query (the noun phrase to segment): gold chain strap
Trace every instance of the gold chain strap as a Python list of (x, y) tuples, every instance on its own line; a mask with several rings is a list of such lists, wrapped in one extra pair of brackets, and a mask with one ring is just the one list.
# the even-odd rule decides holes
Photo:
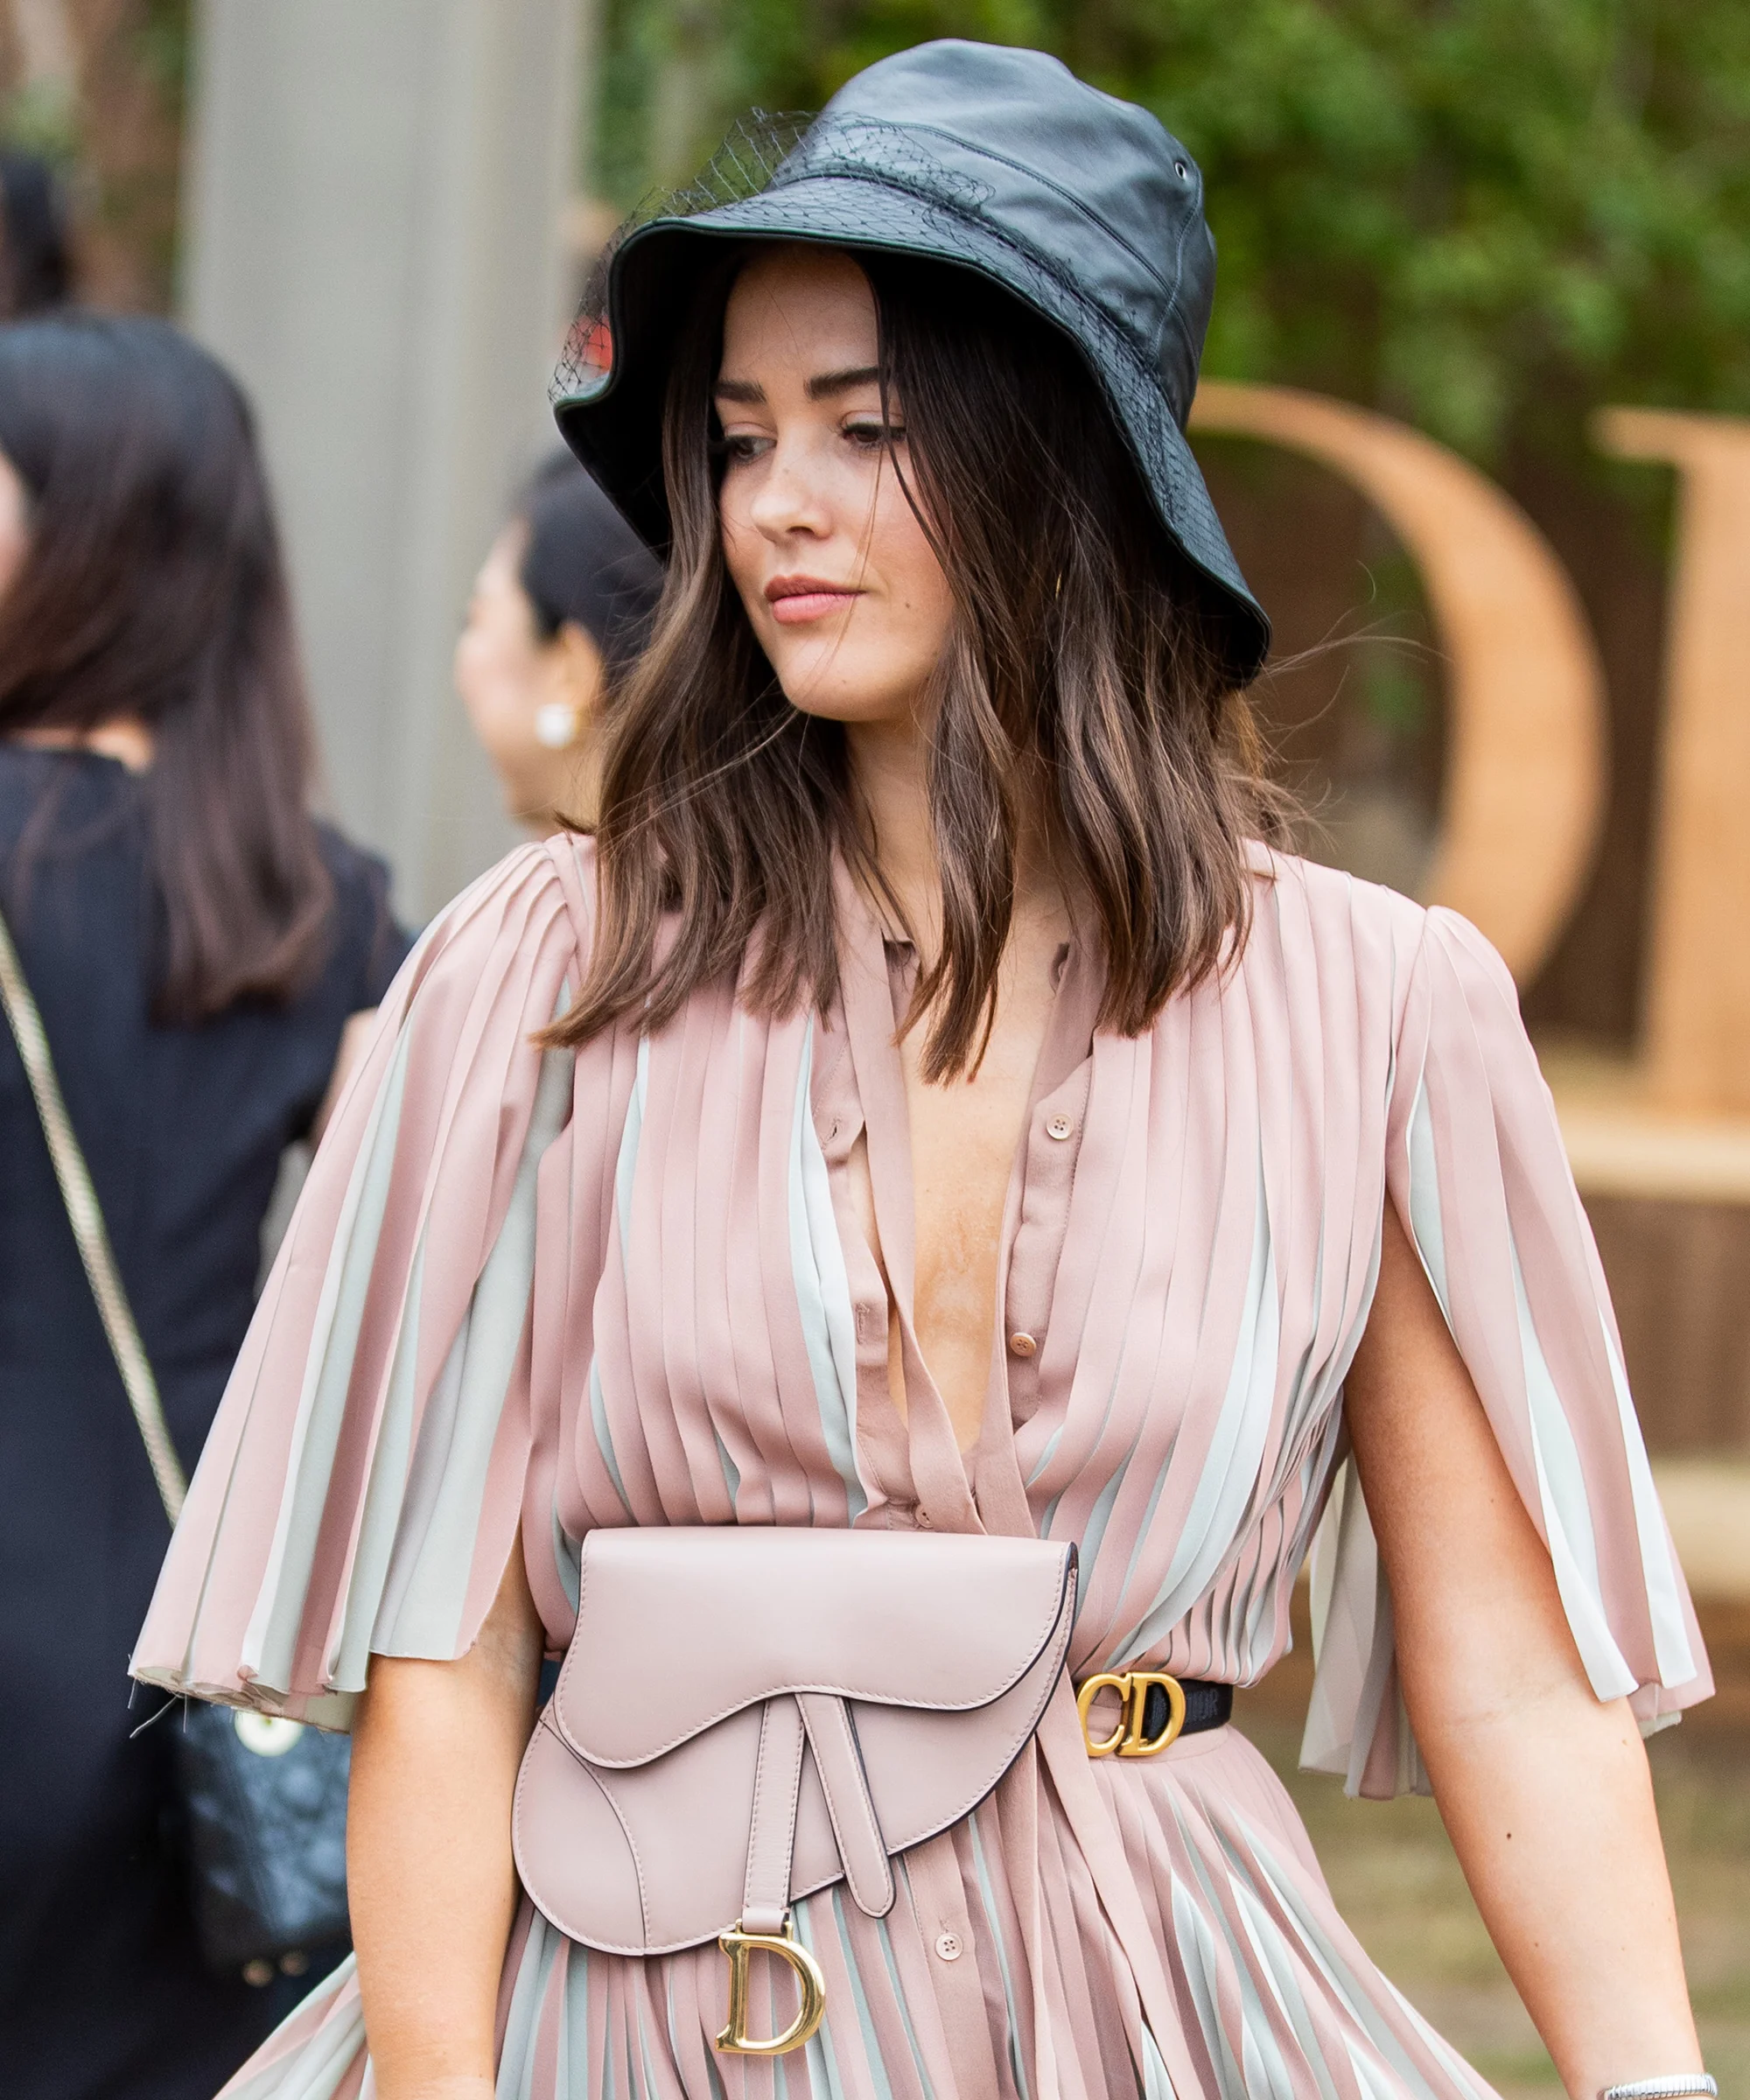
[(174, 1527), (186, 1494), (186, 1480), (165, 1423), (159, 1392), (114, 1259), (100, 1205), (63, 1099), (39, 1012), (25, 978), (4, 915), (0, 914), (0, 997), (26, 1074), (78, 1250), (167, 1516)]

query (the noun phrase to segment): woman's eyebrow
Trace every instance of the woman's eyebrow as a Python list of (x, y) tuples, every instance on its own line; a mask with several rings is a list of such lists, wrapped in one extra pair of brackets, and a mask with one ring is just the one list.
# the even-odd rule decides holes
[(804, 390), (809, 401), (818, 401), (879, 380), (879, 367), (869, 365), (824, 373), (809, 379)]
[[(825, 372), (808, 380), (804, 391), (809, 401), (818, 401), (879, 381), (879, 368), (872, 365)], [(747, 405), (765, 405), (767, 397), (763, 388), (756, 382), (720, 377), (714, 384), (714, 399)]]

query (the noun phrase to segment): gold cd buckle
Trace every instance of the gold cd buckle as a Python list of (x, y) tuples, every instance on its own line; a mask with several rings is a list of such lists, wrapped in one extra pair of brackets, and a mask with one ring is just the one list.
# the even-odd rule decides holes
[[(729, 2018), (714, 2045), (721, 2053), (773, 2057), (801, 2047), (814, 2036), (822, 2021), (825, 2007), (825, 1979), (813, 1955), (797, 1941), (788, 1912), (780, 1935), (747, 1933), (738, 1927), (719, 1936), (718, 1943), (730, 1962)], [(750, 1957), (755, 1951), (770, 1952), (788, 1964), (798, 1978), (802, 1997), (800, 2010), (789, 2026), (778, 2035), (761, 2039), (747, 2033)]]
[[(1179, 1681), (1169, 1673), (1151, 1671), (1099, 1672), (1084, 1680), (1078, 1690), (1076, 1704), (1086, 1749), (1090, 1759), (1115, 1754), (1128, 1758), (1148, 1757), (1158, 1754), (1175, 1741), (1184, 1727), (1186, 1713), (1186, 1696)], [(1090, 1731), (1090, 1711), (1095, 1698), (1106, 1689), (1116, 1691), (1122, 1703), (1118, 1726), (1108, 1737), (1096, 1739)], [(1164, 1690), (1168, 1708), (1166, 1727), (1152, 1736), (1144, 1733), (1148, 1692), (1157, 1685)]]

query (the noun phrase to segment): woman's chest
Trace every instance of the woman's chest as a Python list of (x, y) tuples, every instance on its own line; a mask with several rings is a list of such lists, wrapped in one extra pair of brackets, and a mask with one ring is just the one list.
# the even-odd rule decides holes
[[(851, 1216), (843, 1220), (856, 1269), (867, 1279), (864, 1249), (872, 1258), (886, 1302), (889, 1394), (900, 1415), (940, 1402), (959, 1448), (970, 1452), (978, 1442), (1001, 1359), (999, 1270), (1010, 1193), (1024, 1166), (1022, 1138), (1041, 1077), (1042, 1050), (1051, 1029), (1060, 960), (1058, 942), (1037, 942), (1012, 960), (974, 1060), (960, 1072), (931, 1075), (927, 1025), (900, 1031), (894, 1046), (902, 1085), (903, 1124), (870, 1124), (856, 1098), (846, 1102), (846, 1120), (861, 1125), (840, 1170)], [(909, 1002), (909, 982), (903, 975), (895, 988), (895, 1006)], [(887, 1047), (866, 1047), (865, 1066)]]
[[(567, 1275), (563, 1288), (589, 1303), (588, 1334), (564, 1371), (592, 1521), (914, 1522), (935, 1502), (953, 1522), (953, 1480), (1004, 1471), (1041, 1526), (1139, 1494), (1159, 1502), (1171, 1474), (1205, 1479), (1217, 1453), (1227, 1494), (1262, 1507), (1320, 1445), (1370, 1299), (1382, 1204), (1390, 1047), (1317, 1075), (1207, 1010), (1138, 1040), (1106, 1034), (1046, 1046), (1012, 1144), (1000, 1201), (991, 1200), (997, 1117), (956, 1209), (954, 1158), (970, 1130), (913, 1126), (900, 1061), (865, 1054), (836, 1017), (763, 1025), (726, 1006), (712, 1024), (646, 1045), (624, 1128), (598, 1180), (607, 1209), (598, 1273)], [(893, 1329), (903, 1311), (917, 1350), (919, 1307), (962, 1229), (984, 1277), (962, 1312), (984, 1383), (978, 1416), (921, 1419)], [(921, 1138), (944, 1185), (928, 1251), (905, 1180)]]

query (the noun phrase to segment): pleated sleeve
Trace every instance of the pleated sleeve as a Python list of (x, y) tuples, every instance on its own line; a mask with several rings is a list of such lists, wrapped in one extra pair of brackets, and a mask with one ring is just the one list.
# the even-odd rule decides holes
[[(1627, 1696), (1644, 1731), (1662, 1725), (1713, 1690), (1692, 1607), (1658, 1500), (1626, 1378), (1620, 1344), (1595, 1245), (1570, 1172), (1551, 1099), (1522, 1026), (1512, 978), (1487, 941), (1455, 913), (1429, 912), (1404, 991), (1388, 1122), (1388, 1194), (1412, 1238), (1527, 1509), (1549, 1550), (1565, 1614), (1592, 1688), (1602, 1701)], [(1342, 1773), (1349, 1793), (1381, 1797), (1427, 1786), (1398, 1692), (1390, 1599), (1353, 1466), (1344, 1466), (1314, 1552), (1312, 1576), (1317, 1672), (1302, 1760), (1310, 1768)]]
[(320, 1147), (209, 1436), (131, 1664), (136, 1678), (167, 1689), (344, 1728), (374, 1653), (446, 1660), (465, 1653), (476, 1637), (518, 1532), (529, 1451), (528, 1336), (537, 1166), (570, 1118), (572, 1054), (539, 1049), (530, 1039), (561, 1010), (579, 974), (583, 895), (576, 849), (564, 841), (518, 850), (457, 900), (430, 928), (390, 987), (367, 1054)]

